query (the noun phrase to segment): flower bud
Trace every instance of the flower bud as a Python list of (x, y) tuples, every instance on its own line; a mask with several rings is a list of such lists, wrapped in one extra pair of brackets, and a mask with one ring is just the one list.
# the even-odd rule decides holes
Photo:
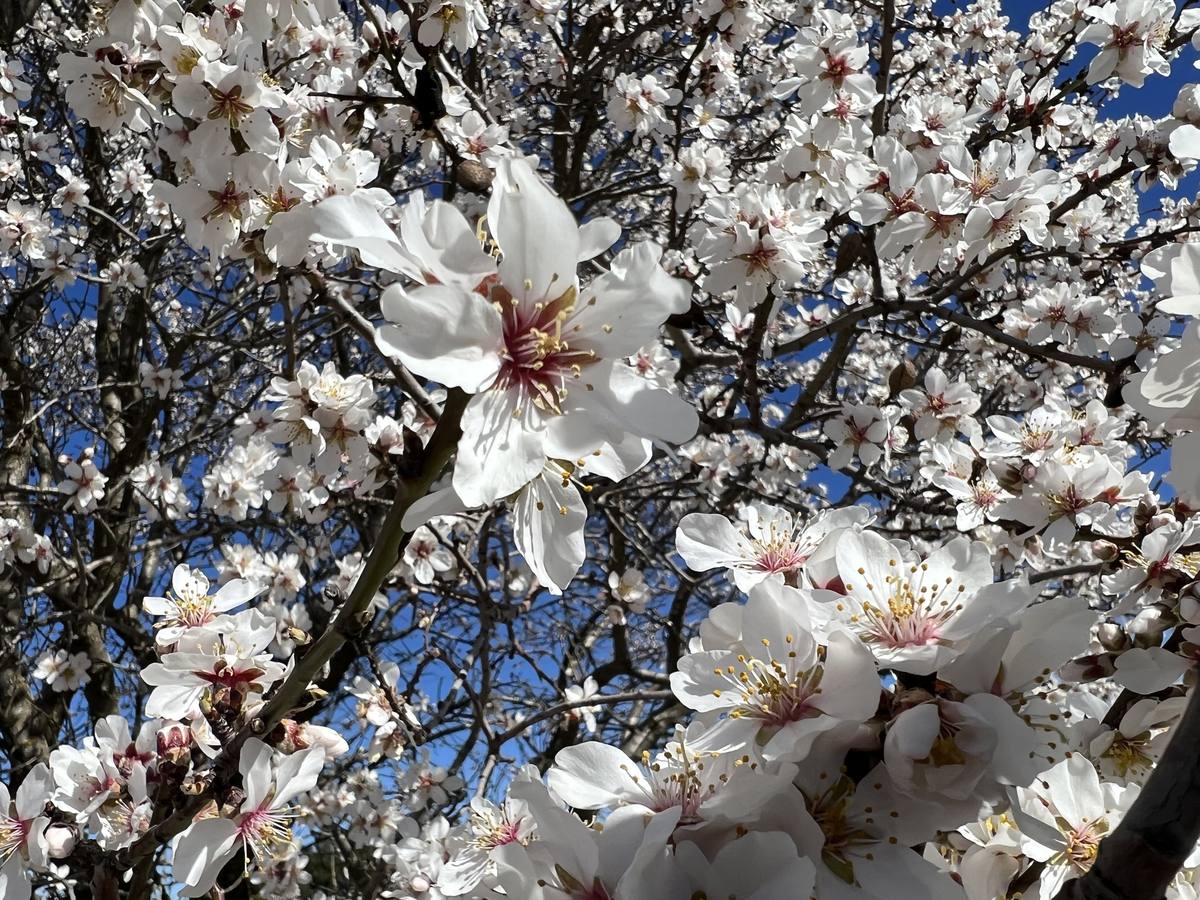
[(907, 710), (934, 700), (933, 694), (923, 688), (907, 688), (897, 691), (893, 699), (891, 712), (894, 717)]
[(1104, 562), (1110, 562), (1116, 559), (1119, 555), (1120, 551), (1118, 547), (1111, 542), (1103, 540), (1097, 540), (1092, 542), (1092, 553), (1097, 560)]
[(1072, 661), (1061, 668), (1060, 673), (1064, 681), (1091, 681), (1110, 676), (1114, 673), (1115, 669), (1113, 654), (1107, 652), (1102, 654), (1082, 656)]
[(192, 737), (190, 729), (184, 724), (177, 722), (170, 722), (161, 727), (156, 735), (156, 748), (158, 756), (171, 764), (186, 767), (190, 759), (192, 744)]
[(319, 747), (324, 753), (326, 760), (331, 760), (348, 751), (349, 747), (344, 738), (336, 731), (329, 727), (304, 723), (294, 724), (295, 730), (293, 739), (296, 747), (300, 749), (306, 749), (310, 747)]
[(1129, 624), (1127, 629), (1135, 644), (1140, 647), (1150, 647), (1159, 646), (1166, 630), (1176, 624), (1176, 619), (1170, 610), (1158, 604), (1153, 604), (1140, 610)]
[(1097, 637), (1102, 647), (1108, 651), (1117, 652), (1127, 649), (1130, 644), (1129, 638), (1123, 626), (1111, 620), (1106, 620), (1097, 627)]
[(51, 859), (63, 859), (70, 855), (76, 846), (77, 839), (74, 830), (66, 825), (54, 824), (47, 829), (45, 834), (47, 853)]
[(1133, 516), (1135, 526), (1142, 534), (1153, 530), (1152, 521), (1158, 512), (1158, 508), (1156, 504), (1150, 503), (1143, 499), (1138, 503)]
[(428, 880), (423, 875), (417, 875), (410, 879), (409, 884), (410, 890), (414, 893), (423, 893), (429, 890), (430, 884)]
[(1167, 525), (1173, 524), (1177, 521), (1173, 510), (1158, 510), (1150, 519), (1148, 523), (1147, 530), (1152, 531)]
[(461, 160), (455, 170), (455, 178), (457, 183), (465, 189), (476, 193), (487, 194), (494, 178), (494, 173), (486, 165), (474, 160)]

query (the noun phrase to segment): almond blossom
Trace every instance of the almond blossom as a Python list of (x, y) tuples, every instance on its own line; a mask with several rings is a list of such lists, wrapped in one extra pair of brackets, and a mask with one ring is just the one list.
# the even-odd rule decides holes
[(1013, 816), (1021, 832), (1021, 849), (1024, 854), (1045, 865), (1034, 887), (1036, 897), (1048, 900), (1056, 894), (1064, 881), (1086, 873), (1094, 862), (1100, 841), (1112, 830), (1137, 793), (1137, 788), (1101, 782), (1092, 764), (1083, 755), (1075, 755), (1045, 772), (1031, 788), (1016, 788)]
[(692, 513), (681, 519), (676, 536), (676, 549), (691, 569), (702, 571), (722, 567), (729, 568), (740, 591), (749, 591), (761, 582), (774, 576), (795, 579), (806, 563), (827, 541), (832, 543), (841, 530), (866, 523), (868, 516), (863, 509), (825, 510), (807, 523), (797, 523), (790, 511), (770, 506), (748, 506), (743, 512), (744, 526), (739, 529), (724, 516), (704, 513)]
[(42, 867), (47, 863), (48, 845), (46, 834), (49, 819), (44, 815), (46, 803), (49, 797), (49, 771), (45, 764), (41, 764), (28, 773), (13, 797), (5, 785), (0, 784), (0, 895), (15, 900), (27, 900), (31, 895), (31, 886), (27, 871), (27, 866)]
[(276, 763), (272, 749), (261, 741), (253, 738), (243, 744), (238, 769), (246, 796), (231, 819), (221, 816), (198, 819), (180, 834), (173, 847), (173, 865), (176, 881), (185, 887), (184, 896), (202, 896), (211, 889), (222, 867), (240, 847), (261, 866), (291, 846), (292, 834), (290, 801), (314, 788), (325, 755), (317, 748), (286, 755)]
[(85, 652), (72, 652), (62, 649), (46, 651), (39, 657), (33, 673), (34, 677), (46, 682), (50, 689), (57, 692), (75, 691), (90, 681), (89, 671), (92, 662)]
[(836, 562), (842, 590), (814, 596), (808, 606), (819, 634), (847, 632), (861, 639), (882, 666), (920, 675), (933, 672), (963, 652), (966, 639), (992, 623), (999, 624), (1021, 611), (1032, 600), (1028, 588), (1013, 582), (994, 583), (988, 551), (982, 543), (956, 538), (923, 558), (869, 531), (851, 531), (841, 536), (836, 549)]
[(208, 692), (228, 692), (240, 702), (260, 695), (284, 674), (284, 665), (272, 659), (265, 649), (276, 637), (275, 623), (255, 610), (247, 610), (234, 616), (223, 616), (207, 624), (189, 628), (177, 638), (171, 652), (142, 669), (142, 679), (154, 688), (146, 704), (151, 714), (173, 719), (184, 719), (196, 715), (197, 705)]
[(844, 725), (863, 721), (872, 714), (878, 702), (878, 682), (870, 662), (870, 652), (853, 634), (833, 633), (819, 659), (818, 645), (809, 627), (806, 597), (794, 589), (767, 584), (756, 589), (744, 611), (738, 639), (729, 650), (702, 651), (685, 656), (671, 679), (673, 691), (683, 704), (701, 712), (712, 727), (710, 739), (759, 754), (766, 760), (802, 759), (821, 734)]
[(210, 625), (222, 614), (246, 604), (263, 590), (245, 579), (233, 579), (220, 586), (214, 595), (209, 595), (210, 583), (203, 573), (184, 564), (176, 567), (172, 576), (172, 595), (165, 597), (145, 597), (141, 604), (148, 614), (164, 617), (156, 623), (158, 629), (157, 640), (160, 646), (171, 647), (190, 629)]
[[(686, 403), (637, 379), (619, 358), (631, 354), (655, 335), (664, 317), (686, 309), (688, 290), (657, 267), (661, 251), (647, 242), (619, 252), (608, 271), (581, 288), (576, 279), (577, 262), (602, 252), (615, 236), (605, 221), (579, 229), (569, 211), (520, 160), (505, 160), (499, 168), (487, 219), (501, 255), (495, 276), (473, 285), (430, 284), (407, 291), (391, 287), (384, 300), (384, 312), (395, 324), (380, 331), (381, 346), (419, 374), (474, 394), (463, 416), (463, 432), (454, 473), (454, 490), (468, 506), (484, 505), (518, 490), (538, 473), (546, 458), (583, 459), (606, 444), (618, 444), (631, 438), (683, 441), (695, 433), (696, 416)], [(341, 227), (350, 209), (325, 203), (325, 238)], [(335, 239), (348, 247), (368, 242), (354, 223)], [(444, 328), (449, 311), (458, 327)]]

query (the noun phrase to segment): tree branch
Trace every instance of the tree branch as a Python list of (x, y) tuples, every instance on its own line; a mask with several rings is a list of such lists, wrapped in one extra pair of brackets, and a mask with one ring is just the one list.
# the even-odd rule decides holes
[(1116, 829), (1100, 843), (1097, 859), (1092, 867), (1083, 877), (1066, 883), (1054, 900), (1162, 900), (1168, 886), (1200, 839), (1200, 690), (1193, 689), (1187, 708), (1160, 760), (1137, 798)]

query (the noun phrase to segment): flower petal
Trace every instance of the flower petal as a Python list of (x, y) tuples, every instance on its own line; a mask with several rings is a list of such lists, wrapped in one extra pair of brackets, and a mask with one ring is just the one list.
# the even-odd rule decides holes
[(255, 809), (269, 796), (272, 779), (272, 749), (262, 741), (256, 738), (250, 738), (242, 746), (239, 759), (239, 771), (243, 780), (243, 785), (246, 795), (242, 809)]
[(473, 397), (467, 405), (462, 418), (463, 433), (458, 446), (458, 455), (452, 481), (454, 489), (467, 507), (487, 506), (497, 499), (514, 494), (540, 473), (544, 464), (545, 429), (541, 425), (540, 415), (535, 408), (527, 407), (518, 411), (519, 396), (513, 391), (490, 389)]
[(500, 357), (503, 335), (501, 319), (496, 309), (479, 295), (444, 285), (428, 285), (406, 292), (397, 284), (384, 291), (381, 301), (382, 313), (392, 324), (381, 327), (377, 341), (383, 351), (397, 358), (415, 373), (450, 387), (459, 387), (471, 393), (477, 392), (492, 382), (500, 370)]
[(503, 254), (499, 268), (501, 280), (511, 294), (521, 300), (534, 302), (561, 295), (574, 284), (580, 251), (580, 238), (577, 224), (569, 209), (521, 159), (505, 158), (498, 167), (488, 210), (488, 223)]
[(222, 818), (209, 818), (195, 823), (182, 833), (176, 841), (173, 852), (173, 877), (178, 884), (183, 887), (182, 894), (187, 897), (201, 897), (211, 889), (222, 867), (233, 856), (237, 846), (237, 829), (232, 821)]
[(325, 761), (325, 754), (322, 748), (314, 746), (302, 751), (289, 754), (279, 765), (274, 778), (276, 790), (271, 800), (271, 807), (277, 809), (284, 807), (294, 797), (310, 792), (316, 785), (318, 777)]
[(330, 197), (313, 208), (310, 218), (314, 231), (310, 239), (356, 249), (363, 264), (388, 271), (406, 274), (418, 280), (421, 272), (402, 250), (400, 242), (395, 233), (381, 216), (375, 203), (363, 196), (351, 194)]
[(629, 774), (636, 764), (618, 748), (597, 741), (589, 741), (560, 750), (545, 778), (550, 789), (569, 805), (581, 809), (605, 809), (627, 803), (647, 803), (648, 795)]
[(657, 338), (663, 322), (672, 314), (686, 312), (690, 305), (692, 289), (688, 282), (668, 275), (660, 265), (662, 249), (652, 242), (641, 242), (621, 251), (613, 261), (610, 271), (599, 276), (587, 287), (569, 326), (587, 337), (582, 342), (604, 359), (629, 356)]
[(751, 549), (748, 541), (726, 517), (718, 514), (692, 513), (682, 517), (676, 533), (676, 550), (690, 569), (697, 571), (703, 571), (720, 567), (731, 567), (751, 561)]
[(582, 565), (585, 557), (584, 527), (587, 519), (586, 507), (577, 489), (569, 482), (564, 483), (551, 475), (543, 475), (534, 479), (518, 494), (513, 512), (515, 544), (540, 583), (554, 594), (561, 594)]

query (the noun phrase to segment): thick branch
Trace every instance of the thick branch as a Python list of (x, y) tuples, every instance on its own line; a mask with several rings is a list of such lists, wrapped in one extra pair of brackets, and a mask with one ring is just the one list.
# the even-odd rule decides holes
[[(398, 484), (397, 493), (374, 546), (347, 600), (321, 636), (311, 645), (248, 728), (227, 743), (213, 765), (214, 770), (229, 765), (237, 756), (244, 741), (253, 734), (267, 734), (302, 702), (310, 684), (342, 645), (361, 631), (363, 615), (395, 564), (411, 533), (402, 528), (402, 519), (414, 502), (424, 497), (449, 462), (461, 434), (460, 419), (469, 397), (456, 389), (448, 397), (437, 428), (424, 450), (419, 470)], [(202, 796), (193, 799), (154, 827), (130, 848), (129, 855), (134, 861), (151, 854), (185, 828), (207, 799)], [(147, 897), (148, 882), (130, 889), (130, 898)]]
[(1085, 876), (1067, 883), (1055, 900), (1162, 900), (1169, 885), (1200, 839), (1200, 690), (1194, 689), (1186, 710), (1160, 760), (1137, 798), (1114, 832), (1101, 842), (1096, 862)]

